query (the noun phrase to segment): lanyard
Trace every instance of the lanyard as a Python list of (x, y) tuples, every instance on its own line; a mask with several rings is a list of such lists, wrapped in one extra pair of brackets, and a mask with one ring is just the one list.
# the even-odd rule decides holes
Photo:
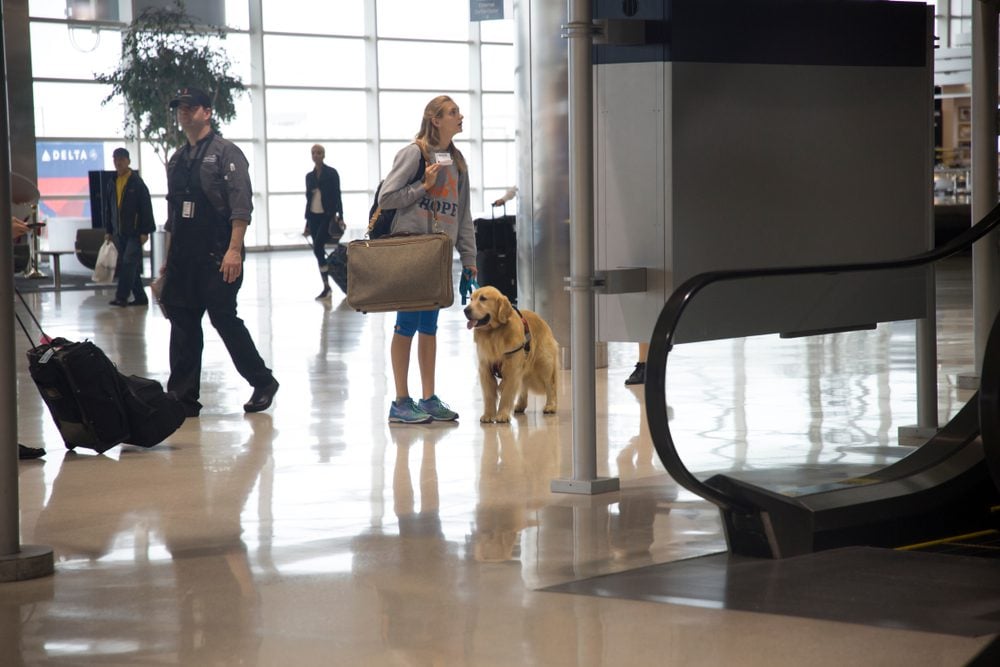
[(200, 168), (200, 165), (208, 146), (211, 142), (211, 134), (196, 146), (196, 152), (189, 162), (186, 154), (190, 152), (190, 143), (185, 148), (184, 163), (187, 170), (186, 177), (185, 191), (189, 193), (192, 191), (192, 177), (196, 169)]

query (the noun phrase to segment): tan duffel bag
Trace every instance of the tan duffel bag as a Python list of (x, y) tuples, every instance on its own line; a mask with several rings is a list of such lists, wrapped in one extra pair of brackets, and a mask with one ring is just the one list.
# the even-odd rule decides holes
[(347, 303), (360, 312), (417, 311), (448, 308), (454, 301), (453, 277), (453, 244), (448, 235), (443, 233), (412, 235), (405, 234), (384, 236), (375, 240), (356, 240), (349, 243), (347, 257), (348, 278)]

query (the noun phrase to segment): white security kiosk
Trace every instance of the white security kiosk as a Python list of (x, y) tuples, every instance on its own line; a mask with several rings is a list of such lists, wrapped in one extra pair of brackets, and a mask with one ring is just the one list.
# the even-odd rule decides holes
[[(597, 296), (597, 338), (606, 341), (646, 341), (671, 290), (693, 275), (710, 270), (819, 265), (898, 259), (932, 248), (932, 107), (933, 93), (931, 8), (923, 3), (867, 1), (711, 0), (595, 1), (595, 19), (611, 19), (610, 42), (626, 22), (641, 21), (642, 30), (625, 30), (631, 37), (595, 46), (595, 223), (597, 272), (646, 266), (646, 291)], [(926, 269), (883, 273), (764, 279), (711, 286), (684, 317), (677, 340), (683, 342), (769, 333), (798, 334), (873, 325), (878, 322), (924, 317), (933, 275)]]

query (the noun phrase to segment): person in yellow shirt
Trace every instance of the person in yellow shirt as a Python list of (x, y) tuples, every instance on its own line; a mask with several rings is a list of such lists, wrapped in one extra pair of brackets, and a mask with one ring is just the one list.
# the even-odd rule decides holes
[[(118, 251), (117, 286), (114, 300), (109, 303), (113, 306), (144, 306), (149, 304), (140, 276), (144, 245), (155, 228), (149, 191), (145, 183), (130, 167), (130, 155), (127, 149), (121, 147), (114, 150), (113, 155), (116, 177), (114, 182), (108, 184), (104, 200), (104, 212), (103, 219), (107, 239), (113, 240)], [(127, 301), (131, 292), (133, 300)]]

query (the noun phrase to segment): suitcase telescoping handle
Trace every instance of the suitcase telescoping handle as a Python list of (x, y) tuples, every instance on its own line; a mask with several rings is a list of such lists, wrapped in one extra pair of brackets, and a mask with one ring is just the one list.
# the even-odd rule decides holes
[[(42, 335), (41, 343), (46, 344), (51, 340), (44, 330), (42, 326), (25, 299), (22, 293), (15, 288), (15, 292), (34, 323)], [(26, 336), (33, 350), (38, 349), (32, 337), (20, 316), (15, 311), (15, 317), (19, 325)]]

